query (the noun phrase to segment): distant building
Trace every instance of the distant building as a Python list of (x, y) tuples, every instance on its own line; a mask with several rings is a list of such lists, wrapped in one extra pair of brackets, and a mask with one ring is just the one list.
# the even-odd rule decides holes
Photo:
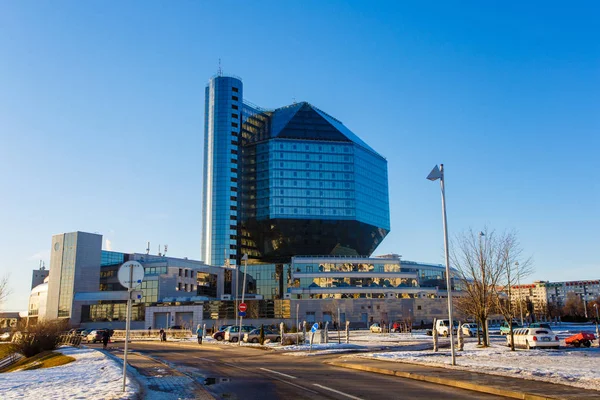
[(42, 264), (38, 270), (34, 270), (32, 274), (32, 280), (31, 289), (43, 283), (45, 280), (49, 275), (49, 270), (45, 268), (46, 267)]
[(530, 284), (515, 285), (511, 287), (511, 301), (517, 304), (520, 301), (529, 305), (530, 309), (525, 311), (538, 316), (547, 316), (549, 307), (564, 307), (568, 293), (575, 293), (585, 304), (600, 297), (600, 280), (586, 280), (584, 281), (565, 281), (561, 282), (535, 281)]
[[(81, 232), (74, 232), (52, 236), (51, 270), (45, 282), (32, 289), (29, 302), (28, 313), (30, 320), (59, 319), (68, 319), (71, 326), (110, 326), (116, 329), (125, 325), (127, 289), (119, 283), (117, 273), (120, 266), (127, 261), (139, 261), (143, 266), (146, 273), (139, 289), (143, 294), (141, 302), (135, 304), (132, 311), (132, 326), (140, 328), (148, 326), (165, 327), (176, 325), (191, 326), (202, 320), (202, 301), (219, 299), (222, 294), (224, 274), (223, 268), (209, 266), (199, 261), (156, 255), (107, 251), (101, 249), (102, 235)], [(149, 314), (145, 311), (153, 305), (189, 303), (198, 305), (192, 311), (168, 312), (155, 311)]]

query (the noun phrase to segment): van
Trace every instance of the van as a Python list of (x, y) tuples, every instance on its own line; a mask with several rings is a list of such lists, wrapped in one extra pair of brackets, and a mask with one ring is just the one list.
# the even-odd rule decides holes
[[(434, 329), (436, 329), (437, 333), (442, 336), (447, 337), (449, 336), (450, 332), (449, 333), (449, 328), (450, 324), (449, 319), (437, 319), (436, 322)], [(457, 321), (453, 321), (453, 334), (457, 334), (458, 323)]]

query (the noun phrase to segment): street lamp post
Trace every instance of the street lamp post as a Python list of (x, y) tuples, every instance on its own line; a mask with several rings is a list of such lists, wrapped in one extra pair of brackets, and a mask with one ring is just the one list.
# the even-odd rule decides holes
[(444, 166), (441, 163), (439, 167), (435, 166), (427, 177), (430, 181), (440, 180), (441, 195), (442, 201), (443, 224), (444, 234), (445, 262), (446, 264), (446, 277), (448, 301), (448, 311), (450, 328), (451, 352), (451, 361), (452, 365), (456, 365), (454, 338), (453, 329), (453, 320), (451, 284), (449, 261), (448, 231), (447, 226), (447, 222), (445, 198)]
[[(246, 277), (247, 265), (248, 255), (244, 254), (242, 258), (244, 262), (244, 270), (243, 277), (242, 290), (242, 294), (241, 303), (244, 303), (245, 292), (246, 282)], [(241, 346), (242, 338), (242, 328), (243, 318), (240, 314), (239, 322), (238, 343), (239, 346)], [(237, 314), (238, 310), (236, 310)]]
[(521, 295), (520, 280), (519, 265), (519, 261), (515, 262), (515, 265), (517, 269), (518, 297), (520, 313), (521, 326), (523, 326), (523, 319), (522, 304)]
[(600, 347), (600, 333), (598, 330), (598, 303), (594, 303), (594, 307), (596, 310), (596, 340), (598, 340), (598, 347)]

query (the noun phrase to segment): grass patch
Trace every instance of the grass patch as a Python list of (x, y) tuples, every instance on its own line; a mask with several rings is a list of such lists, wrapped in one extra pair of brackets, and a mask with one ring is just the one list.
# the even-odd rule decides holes
[(58, 353), (59, 352), (46, 351), (31, 357), (22, 359), (15, 364), (4, 370), (1, 372), (9, 372), (33, 370), (43, 368), (50, 368), (66, 364), (76, 360), (75, 358)]
[(14, 351), (14, 350), (10, 343), (2, 343), (4, 344), (0, 344), (0, 359), (2, 359), (15, 352)]

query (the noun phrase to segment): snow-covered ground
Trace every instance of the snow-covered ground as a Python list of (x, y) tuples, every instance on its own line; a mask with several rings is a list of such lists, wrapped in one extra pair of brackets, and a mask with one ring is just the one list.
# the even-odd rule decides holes
[[(553, 331), (563, 340), (561, 350), (517, 350), (513, 353), (506, 345), (505, 337), (497, 335), (490, 336), (492, 347), (484, 349), (477, 347), (477, 342), (472, 339), (465, 344), (465, 351), (457, 353), (457, 367), (452, 367), (471, 371), (558, 383), (590, 389), (600, 390), (600, 347), (586, 348), (564, 347), (564, 338), (582, 331), (594, 332), (595, 327), (591, 325), (564, 324), (554, 327)], [(446, 367), (450, 365), (450, 353), (447, 348), (435, 353), (431, 350), (419, 351), (400, 351), (362, 354), (353, 357), (364, 357), (390, 361), (407, 362)]]
[(65, 355), (73, 357), (76, 361), (60, 366), (35, 370), (14, 372), (0, 374), (0, 398), (5, 399), (124, 399), (132, 398), (139, 390), (138, 385), (127, 379), (126, 391), (122, 393), (122, 368), (117, 363), (100, 352), (92, 349), (82, 348), (63, 347), (57, 350)]

